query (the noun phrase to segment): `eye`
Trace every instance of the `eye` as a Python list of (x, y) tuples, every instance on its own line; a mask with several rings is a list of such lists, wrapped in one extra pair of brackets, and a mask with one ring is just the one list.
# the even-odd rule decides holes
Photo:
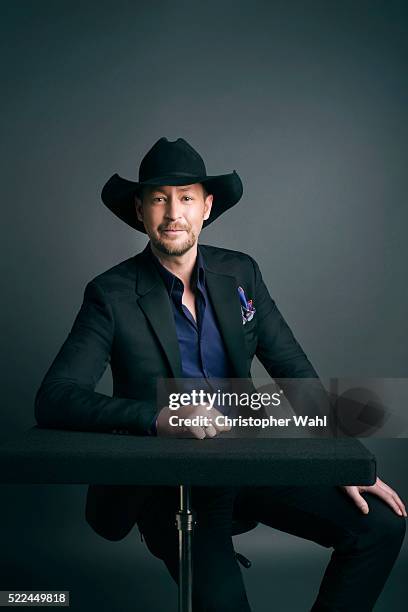
[(189, 196), (184, 196), (184, 199), (188, 200), (192, 200), (193, 198)]
[(162, 197), (156, 196), (158, 197), (153, 197), (153, 201), (156, 202), (160, 200), (161, 200), (165, 199)]

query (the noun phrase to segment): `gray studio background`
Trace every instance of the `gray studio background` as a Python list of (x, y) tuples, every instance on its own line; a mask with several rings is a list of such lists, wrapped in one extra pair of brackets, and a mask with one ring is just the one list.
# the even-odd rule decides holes
[[(2, 217), (4, 231), (2, 264), (3, 341), (1, 438), (33, 426), (33, 398), (42, 378), (68, 333), (82, 301), (84, 287), (91, 278), (142, 249), (147, 240), (113, 216), (100, 201), (100, 189), (113, 172), (135, 179), (141, 157), (159, 137), (184, 137), (203, 154), (210, 175), (237, 170), (244, 182), (244, 199), (201, 234), (201, 242), (249, 252), (258, 261), (271, 293), (320, 376), (405, 377), (408, 369), (406, 264), (407, 260), (407, 16), (404, 1), (272, 2), (55, 2), (1, 2), (2, 110)], [(176, 610), (176, 588), (161, 562), (149, 554), (136, 529), (121, 543), (109, 543), (93, 533), (84, 521), (85, 486), (1, 486), (1, 519), (2, 531), (1, 588), (71, 590), (72, 610)], [(236, 538), (236, 548), (251, 558), (254, 567), (243, 571), (249, 597), (256, 612), (274, 610), (306, 612), (313, 601), (331, 551), (260, 525), (254, 532)], [(406, 499), (408, 492), (406, 439), (365, 441), (377, 455), (380, 476)], [(406, 610), (408, 557), (406, 544), (375, 611)], [(111, 392), (108, 372), (99, 385), (101, 391)], [(254, 374), (264, 373), (256, 364)]]

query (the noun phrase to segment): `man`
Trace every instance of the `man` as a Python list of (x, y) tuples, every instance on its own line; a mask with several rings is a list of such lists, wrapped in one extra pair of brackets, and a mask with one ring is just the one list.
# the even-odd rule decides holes
[[(267, 291), (256, 261), (244, 253), (198, 244), (200, 230), (238, 202), (242, 194), (242, 183), (236, 172), (208, 177), (202, 157), (181, 137), (173, 142), (161, 137), (141, 161), (138, 183), (113, 175), (102, 191), (103, 202), (121, 219), (150, 238), (145, 250), (93, 279), (85, 289), (84, 300), (71, 331), (45, 377), (36, 397), (36, 417), (40, 426), (140, 435), (214, 437), (229, 428), (213, 421), (207, 426), (194, 425), (170, 426), (170, 407), (155, 405), (157, 378), (210, 379), (248, 378), (255, 353), (273, 378), (319, 378)], [(397, 558), (405, 532), (406, 508), (396, 492), (378, 478), (373, 486), (317, 487), (193, 487), (193, 501), (198, 519), (193, 552), (193, 602), (195, 611), (250, 610), (230, 536), (231, 516), (252, 519), (334, 549), (312, 611), (371, 611)], [(178, 494), (174, 487), (143, 488), (139, 487), (90, 486), (88, 493), (86, 518), (98, 533), (114, 541), (126, 536), (136, 521), (150, 551), (164, 561), (171, 575), (177, 581), (178, 543), (174, 520)], [(95, 387), (110, 361), (113, 378), (113, 398), (95, 392)], [(207, 404), (181, 406), (178, 417), (208, 416)], [(221, 414), (215, 407), (210, 410), (213, 416)]]

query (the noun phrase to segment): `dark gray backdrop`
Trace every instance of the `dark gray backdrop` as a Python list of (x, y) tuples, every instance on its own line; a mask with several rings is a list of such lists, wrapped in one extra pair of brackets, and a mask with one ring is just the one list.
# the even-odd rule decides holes
[[(269, 290), (321, 376), (403, 377), (407, 375), (407, 179), (407, 3), (394, 1), (232, 2), (18, 1), (1, 3), (2, 129), (4, 148), (2, 191), (4, 231), (2, 266), (4, 325), (2, 438), (33, 425), (33, 398), (42, 378), (68, 332), (81, 303), (85, 284), (95, 275), (144, 248), (147, 239), (116, 219), (100, 202), (102, 183), (114, 172), (135, 179), (141, 157), (159, 137), (184, 137), (203, 154), (209, 174), (237, 170), (245, 183), (243, 200), (202, 233), (201, 242), (246, 251), (258, 260)], [(123, 543), (108, 543), (92, 533), (82, 519), (86, 487), (2, 487), (2, 503), (3, 547), (1, 588), (36, 588), (71, 589), (73, 609), (130, 610), (137, 596), (140, 609), (176, 610), (176, 589), (161, 563), (149, 555), (134, 531)], [(313, 544), (260, 526), (256, 531), (237, 539), (237, 548), (252, 558), (254, 566), (244, 576), (255, 611), (271, 610), (270, 598), (276, 602), (275, 610), (307, 610), (314, 597), (330, 552)], [(406, 440), (365, 442), (377, 453), (380, 476), (405, 498), (408, 488), (404, 467), (408, 457)], [(376, 610), (405, 610), (407, 555), (404, 550)], [(99, 389), (109, 392), (111, 382), (106, 374)], [(254, 375), (263, 371), (255, 364)]]

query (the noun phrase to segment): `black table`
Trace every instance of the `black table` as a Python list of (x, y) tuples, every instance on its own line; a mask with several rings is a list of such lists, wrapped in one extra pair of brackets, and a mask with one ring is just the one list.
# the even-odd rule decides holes
[(0, 483), (82, 484), (177, 485), (180, 490), (180, 507), (176, 515), (179, 538), (179, 611), (192, 612), (192, 537), (194, 517), (191, 501), (191, 486), (254, 485), (320, 485), (374, 484), (376, 477), (376, 464), (374, 456), (356, 439), (346, 438), (324, 439), (297, 439), (237, 438), (219, 437), (200, 440), (194, 439), (164, 438), (34, 428), (0, 444)]

